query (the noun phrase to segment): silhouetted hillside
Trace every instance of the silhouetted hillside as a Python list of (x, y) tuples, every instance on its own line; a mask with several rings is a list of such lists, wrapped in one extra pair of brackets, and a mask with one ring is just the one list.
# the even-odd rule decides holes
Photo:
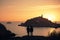
[(47, 19), (42, 17), (37, 17), (29, 19), (24, 23), (22, 23), (18, 26), (28, 26), (39, 27), (51, 27), (58, 28), (60, 25), (58, 27), (58, 24), (56, 23), (54, 23)]
[(15, 34), (10, 31), (6, 29), (4, 25), (0, 23), (0, 40), (7, 40), (15, 37)]

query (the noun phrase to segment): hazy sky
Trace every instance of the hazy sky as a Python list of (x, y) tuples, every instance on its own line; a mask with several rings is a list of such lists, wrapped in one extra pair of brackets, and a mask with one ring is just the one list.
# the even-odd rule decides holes
[[(30, 18), (36, 17), (41, 15), (42, 13), (45, 18), (49, 18), (51, 15), (53, 17), (51, 17), (53, 21), (54, 18), (54, 21), (60, 21), (60, 0), (0, 0), (0, 21), (24, 21)], [(49, 15), (50, 15), (50, 16), (49, 16)]]
[[(60, 21), (60, 0), (0, 0), (0, 21), (25, 21), (26, 20), (35, 17), (41, 16), (41, 14), (43, 14), (43, 17), (47, 18), (53, 21)], [(15, 26), (17, 26), (17, 25), (15, 25), (12, 23), (12, 25), (13, 27), (11, 27), (11, 24), (9, 28), (9, 25), (7, 24), (6, 26), (7, 26), (7, 28), (11, 29), (12, 31), (15, 31), (17, 34), (20, 34), (23, 31), (22, 35), (25, 31), (24, 28), (15, 27)], [(46, 35), (48, 30), (46, 30), (46, 32), (45, 32), (45, 29), (43, 30), (42, 31), (44, 31), (44, 32), (39, 33), (40, 34), (42, 35), (43, 33), (46, 33), (44, 35)], [(35, 34), (38, 34), (39, 30), (37, 28), (38, 32), (35, 32)], [(16, 29), (18, 29), (17, 31)], [(14, 27), (14, 28), (13, 27)], [(60, 29), (59, 29), (60, 30)], [(40, 30), (41, 31), (41, 30)], [(21, 32), (20, 31), (21, 31)]]

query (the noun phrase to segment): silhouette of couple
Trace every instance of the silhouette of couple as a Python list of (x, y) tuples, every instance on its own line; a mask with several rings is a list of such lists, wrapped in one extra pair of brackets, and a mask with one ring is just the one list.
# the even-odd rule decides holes
[(27, 26), (27, 30), (28, 36), (32, 36), (33, 34), (33, 27), (31, 26)]

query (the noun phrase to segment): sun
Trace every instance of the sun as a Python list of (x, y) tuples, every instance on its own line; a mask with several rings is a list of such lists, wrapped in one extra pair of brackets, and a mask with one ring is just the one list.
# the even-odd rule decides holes
[(45, 13), (43, 17), (46, 18), (51, 21), (55, 21), (55, 15), (54, 15), (51, 13), (46, 13), (46, 15)]

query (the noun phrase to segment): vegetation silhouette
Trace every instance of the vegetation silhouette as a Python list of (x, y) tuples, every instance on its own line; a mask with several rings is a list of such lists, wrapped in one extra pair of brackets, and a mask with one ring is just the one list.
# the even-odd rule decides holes
[(60, 40), (60, 32), (56, 33), (55, 29), (49, 36), (49, 39), (52, 40)]

